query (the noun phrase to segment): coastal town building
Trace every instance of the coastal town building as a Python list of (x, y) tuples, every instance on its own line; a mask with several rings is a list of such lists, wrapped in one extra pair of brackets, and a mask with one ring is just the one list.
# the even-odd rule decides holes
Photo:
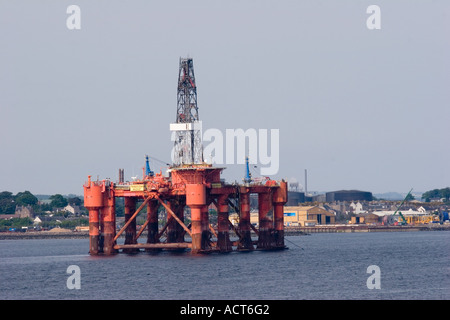
[(0, 215), (1, 220), (2, 219), (21, 218), (29, 218), (33, 219), (35, 215), (35, 213), (32, 207), (33, 206), (27, 205), (29, 206), (16, 206), (15, 213), (13, 214), (4, 214)]
[(76, 205), (68, 204), (67, 206), (63, 208), (63, 210), (70, 213), (75, 215), (79, 215), (81, 212), (81, 211), (80, 207)]
[(336, 222), (334, 214), (326, 210), (322, 207), (316, 206), (285, 206), (284, 211), (284, 221), (286, 226), (305, 226), (320, 225), (333, 224)]
[(377, 224), (381, 221), (380, 220), (379, 216), (373, 213), (362, 213), (351, 217), (350, 224)]
[(349, 205), (351, 212), (355, 214), (359, 214), (366, 213), (367, 211), (363, 209), (363, 205), (359, 201), (355, 203), (353, 202)]

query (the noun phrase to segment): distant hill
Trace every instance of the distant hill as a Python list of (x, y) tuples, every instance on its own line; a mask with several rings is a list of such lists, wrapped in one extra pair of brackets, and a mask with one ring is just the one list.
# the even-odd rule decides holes
[[(407, 193), (389, 192), (384, 193), (374, 194), (374, 198), (375, 197), (378, 199), (383, 200), (398, 201), (402, 200), (406, 197)], [(421, 200), (422, 192), (412, 192), (412, 194), (415, 198), (415, 199), (420, 201)]]
[(399, 193), (395, 192), (385, 192), (387, 193), (374, 194), (374, 197), (381, 200), (390, 200), (395, 201), (402, 200), (404, 199), (406, 195), (403, 195)]
[[(38, 194), (34, 195), (38, 200), (48, 200), (53, 195), (49, 195)], [(68, 198), (73, 198), (77, 197), (81, 199), (83, 198), (83, 195), (67, 194), (69, 195), (63, 195), (63, 197)]]
[(38, 200), (47, 200), (49, 199), (51, 195), (47, 195), (37, 194), (33, 196), (35, 196)]

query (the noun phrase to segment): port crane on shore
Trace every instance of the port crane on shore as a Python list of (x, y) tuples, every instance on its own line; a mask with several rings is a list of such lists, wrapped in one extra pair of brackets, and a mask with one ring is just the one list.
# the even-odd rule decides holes
[(395, 216), (397, 212), (398, 212), (402, 220), (402, 224), (405, 225), (408, 223), (403, 215), (399, 210), (404, 203), (407, 199), (411, 193), (413, 189), (411, 187), (411, 189), (400, 204), (397, 208), (393, 215), (391, 216), (393, 217)]

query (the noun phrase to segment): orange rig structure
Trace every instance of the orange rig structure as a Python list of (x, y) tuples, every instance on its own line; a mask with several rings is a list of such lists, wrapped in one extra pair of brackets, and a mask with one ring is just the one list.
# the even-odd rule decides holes
[[(284, 205), (287, 201), (287, 182), (267, 179), (264, 183), (251, 182), (247, 161), (247, 174), (243, 184), (226, 184), (221, 178), (222, 169), (203, 162), (203, 151), (198, 126), (199, 121), (192, 58), (180, 59), (180, 67), (178, 85), (178, 100), (177, 121), (169, 126), (176, 135), (174, 150), (174, 163), (168, 170), (168, 175), (151, 172), (147, 156), (142, 180), (125, 182), (123, 169), (119, 169), (119, 180), (116, 184), (109, 180), (93, 181), (89, 175), (84, 187), (84, 206), (89, 210), (89, 251), (91, 255), (111, 255), (120, 252), (130, 253), (139, 251), (156, 252), (164, 249), (171, 250), (183, 250), (190, 249), (191, 253), (228, 252), (235, 250), (240, 251), (285, 249), (284, 238)], [(124, 197), (124, 206), (125, 224), (118, 230), (116, 224), (115, 202), (118, 197)], [(258, 230), (250, 222), (250, 194), (257, 194), (258, 202)], [(140, 229), (136, 229), (136, 217), (145, 207), (147, 212), (147, 219)], [(208, 207), (212, 204), (217, 210), (217, 225), (215, 229), (210, 223), (210, 214)], [(160, 206), (164, 207), (167, 217), (165, 224), (160, 228), (158, 224), (158, 214)], [(239, 216), (239, 223), (235, 227), (229, 220), (229, 211), (231, 206)], [(138, 239), (146, 228), (148, 237), (144, 243), (139, 243)], [(237, 240), (231, 242), (229, 233), (235, 233)], [(257, 235), (257, 240), (252, 240), (252, 234)], [(117, 241), (124, 238), (123, 245)], [(165, 241), (160, 240), (165, 233)], [(143, 202), (136, 208), (139, 201)]]

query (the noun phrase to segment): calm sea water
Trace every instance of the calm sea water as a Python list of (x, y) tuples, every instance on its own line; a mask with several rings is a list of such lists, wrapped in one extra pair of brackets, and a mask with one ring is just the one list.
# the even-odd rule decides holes
[[(313, 234), (309, 236), (288, 236), (285, 242), (289, 250), (270, 252), (258, 251), (247, 253), (216, 254), (193, 256), (187, 252), (179, 254), (165, 252), (154, 255), (143, 253), (132, 255), (121, 254), (110, 257), (93, 257), (88, 255), (88, 239), (40, 240), (0, 240), (0, 299), (181, 299), (186, 300), (221, 299), (229, 300), (254, 299), (287, 300), (312, 299), (433, 299), (448, 300), (450, 296), (450, 232), (437, 232), (416, 232)], [(71, 265), (77, 265), (81, 272), (81, 289), (67, 289), (67, 268)], [(368, 289), (366, 284), (369, 276), (366, 269), (373, 264), (380, 268), (380, 289)]]

